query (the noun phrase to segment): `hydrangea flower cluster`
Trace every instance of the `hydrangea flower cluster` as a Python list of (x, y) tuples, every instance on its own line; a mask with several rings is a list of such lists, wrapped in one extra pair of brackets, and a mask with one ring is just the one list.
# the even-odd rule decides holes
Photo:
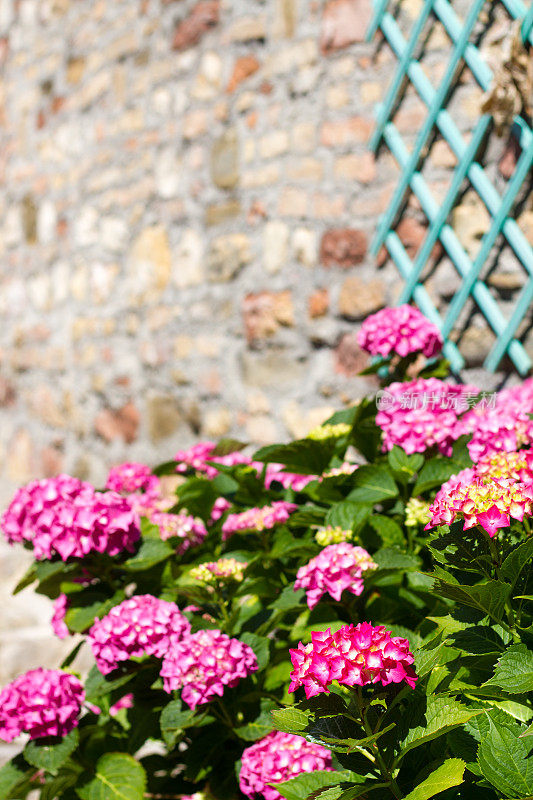
[(243, 512), (228, 515), (222, 526), (222, 537), (225, 541), (237, 532), (260, 531), (273, 528), (275, 525), (286, 522), (298, 506), (292, 503), (284, 501), (275, 501), (271, 505), (251, 508)]
[(412, 527), (425, 526), (429, 520), (429, 503), (414, 497), (407, 502), (405, 510), (405, 525), (408, 527)]
[(160, 481), (158, 477), (153, 475), (149, 467), (143, 463), (133, 462), (127, 462), (112, 467), (109, 472), (106, 483), (106, 488), (117, 493), (128, 495), (133, 493), (142, 492), (156, 498), (160, 496)]
[(376, 416), (376, 424), (383, 430), (383, 451), (390, 451), (394, 445), (399, 445), (409, 454), (424, 451), (435, 446), (444, 455), (451, 455), (453, 443), (463, 434), (469, 432), (469, 427), (466, 421), (460, 417), (468, 408), (467, 398), (478, 394), (478, 390), (473, 386), (450, 384), (435, 378), (417, 380), (410, 382), (394, 382), (378, 395), (378, 412)]
[(324, 527), (320, 527), (315, 534), (315, 540), (320, 546), (325, 547), (328, 545), (337, 544), (351, 540), (353, 536), (353, 532), (350, 530), (345, 530), (338, 526), (333, 526), (329, 525)]
[(364, 622), (357, 625), (346, 625), (332, 635), (330, 628), (324, 632), (312, 632), (312, 642), (304, 646), (300, 641), (297, 649), (290, 650), (291, 660), (294, 668), (291, 674), (290, 693), (303, 686), (307, 698), (329, 691), (328, 687), (334, 681), (347, 686), (362, 686), (372, 683), (380, 683), (384, 685), (405, 682), (413, 689), (417, 678), (413, 665), (414, 658), (410, 651), (408, 640), (400, 637), (394, 637), (382, 626), (373, 627), (370, 623)]
[(0, 524), (9, 542), (27, 541), (32, 543), (35, 557), (39, 559), (51, 559), (56, 553), (65, 561), (70, 557), (82, 557), (93, 551), (115, 555), (125, 550), (131, 552), (140, 535), (138, 516), (127, 499), (113, 492), (97, 493), (91, 485), (66, 475), (61, 475), (57, 477), (33, 482), (17, 491), (11, 503), (3, 515)]
[(240, 562), (233, 558), (221, 558), (214, 562), (207, 562), (191, 569), (190, 574), (192, 578), (206, 584), (213, 584), (222, 581), (229, 581), (242, 582), (244, 575), (244, 571), (247, 566), (247, 562)]
[(180, 539), (181, 543), (177, 551), (181, 555), (191, 547), (199, 546), (207, 536), (207, 530), (202, 520), (183, 511), (179, 513), (175, 514), (159, 511), (153, 511), (149, 516), (150, 522), (159, 527), (161, 539), (166, 540), (176, 537)]
[(442, 349), (443, 341), (442, 336), (438, 328), (423, 315), (417, 308), (405, 304), (400, 306), (385, 308), (366, 318), (362, 325), (357, 337), (358, 344), (364, 350), (374, 356), (380, 356), (387, 357), (394, 353), (403, 358), (412, 353), (421, 353), (428, 358), (432, 357)]
[(178, 641), (174, 639), (165, 655), (161, 671), (165, 691), (170, 692), (180, 689), (183, 701), (192, 709), (217, 697), (223, 695), (225, 687), (234, 687), (242, 679), (257, 670), (257, 660), (254, 652), (249, 646), (214, 629), (201, 630)]
[(161, 659), (173, 642), (190, 633), (190, 625), (175, 603), (164, 601), (150, 595), (139, 595), (129, 598), (116, 606), (103, 618), (95, 621), (88, 634), (88, 638), (98, 667), (101, 673), (105, 675), (117, 668), (120, 662), (145, 655), (151, 655)]
[(525, 515), (531, 515), (533, 506), (533, 483), (528, 484), (508, 478), (494, 478), (489, 475), (478, 474), (475, 468), (468, 468), (454, 476), (442, 486), (430, 507), (430, 522), (426, 525), (427, 529), (440, 525), (449, 524), (461, 518), (464, 522), (464, 530), (479, 524), (492, 537), (496, 535), (498, 529), (509, 526), (511, 518), (522, 520)]
[(80, 681), (71, 674), (63, 671), (38, 668), (27, 672), (17, 678), (0, 692), (0, 739), (10, 742), (23, 733), (28, 733), (31, 739), (35, 739), (48, 736), (64, 736), (77, 726), (80, 709), (85, 697), (84, 689)]
[(68, 604), (68, 599), (66, 594), (60, 594), (53, 604), (53, 615), (51, 619), (51, 625), (54, 633), (58, 638), (63, 639), (68, 637), (69, 631), (64, 620)]
[(533, 450), (521, 450), (516, 452), (505, 452), (489, 453), (482, 457), (477, 463), (475, 469), (477, 474), (497, 479), (504, 478), (508, 478), (526, 483), (533, 482)]
[(495, 408), (476, 407), (464, 417), (464, 421), (472, 432), (472, 436), (467, 445), (472, 462), (477, 463), (483, 456), (498, 452), (510, 452), (518, 450), (522, 446), (533, 442), (533, 422), (524, 409), (518, 410), (499, 405)]
[(339, 423), (335, 424), (326, 424), (318, 426), (313, 429), (307, 434), (307, 438), (311, 439), (315, 441), (320, 441), (333, 438), (341, 438), (341, 437), (349, 434), (351, 430), (351, 425), (344, 423)]
[(300, 774), (331, 769), (331, 752), (322, 746), (308, 742), (302, 737), (288, 733), (272, 732), (243, 751), (239, 781), (239, 788), (245, 796), (253, 800), (259, 797), (265, 800), (280, 800), (281, 796), (277, 790), (268, 784), (286, 781)]
[(328, 594), (336, 600), (340, 602), (343, 591), (347, 591), (355, 595), (360, 595), (363, 591), (363, 572), (378, 568), (366, 550), (361, 547), (342, 542), (338, 544), (332, 544), (324, 548), (321, 553), (298, 570), (297, 578), (294, 584), (294, 590), (301, 588), (306, 589), (307, 604), (311, 610), (316, 606), (324, 594)]

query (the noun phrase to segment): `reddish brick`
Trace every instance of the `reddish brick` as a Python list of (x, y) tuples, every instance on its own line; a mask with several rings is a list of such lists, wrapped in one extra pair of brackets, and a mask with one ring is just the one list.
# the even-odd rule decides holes
[[(427, 231), (427, 227), (413, 217), (404, 217), (399, 223), (396, 229), (397, 234), (403, 244), (409, 258), (413, 259), (418, 251), (426, 235)], [(388, 257), (386, 249), (382, 248), (379, 253), (377, 259), (378, 266), (382, 266), (386, 261)], [(442, 255), (442, 247), (440, 243), (436, 243), (433, 248), (431, 253), (431, 257), (437, 259)]]
[(343, 336), (335, 351), (335, 371), (347, 377), (354, 377), (368, 365), (368, 356), (359, 346), (357, 342), (357, 336), (354, 331)]
[(324, 233), (321, 241), (320, 250), (320, 261), (324, 267), (338, 266), (346, 268), (359, 264), (364, 260), (367, 250), (367, 237), (364, 231), (353, 229), (333, 229)]
[(14, 387), (6, 378), (0, 377), (0, 407), (4, 408), (13, 405), (16, 397), (16, 393)]
[(309, 297), (308, 304), (308, 310), (310, 318), (317, 318), (323, 316), (328, 312), (330, 300), (329, 295), (329, 290), (326, 288), (319, 288)]
[(231, 78), (228, 84), (227, 91), (229, 93), (234, 92), (237, 86), (260, 69), (260, 63), (254, 55), (247, 55), (241, 57), (236, 60)]
[(188, 17), (178, 24), (175, 31), (173, 42), (173, 49), (178, 50), (184, 50), (198, 43), (207, 31), (218, 23), (220, 10), (219, 5), (219, 0), (201, 0), (192, 9)]
[(279, 292), (264, 292), (248, 294), (243, 301), (243, 314), (246, 336), (249, 344), (268, 338), (276, 333), (280, 326), (294, 326), (294, 312), (291, 294), (289, 290)]
[(363, 143), (367, 141), (373, 126), (372, 120), (359, 116), (354, 116), (348, 119), (333, 121), (328, 121), (323, 124), (321, 132), (321, 143), (326, 146), (333, 147), (356, 143)]
[(363, 42), (372, 14), (372, 7), (371, 0), (329, 0), (325, 5), (323, 13), (320, 45), (323, 54), (328, 54), (357, 42)]
[(105, 409), (96, 417), (94, 425), (96, 432), (107, 441), (112, 441), (116, 439), (122, 439), (129, 444), (136, 440), (140, 421), (140, 415), (137, 409), (132, 403), (128, 403), (120, 409), (116, 411), (109, 409)]

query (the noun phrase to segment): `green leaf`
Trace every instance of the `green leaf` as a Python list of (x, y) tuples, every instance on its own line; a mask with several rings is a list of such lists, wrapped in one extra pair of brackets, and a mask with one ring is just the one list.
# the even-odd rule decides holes
[(497, 663), (493, 677), (483, 685), (486, 686), (497, 686), (512, 694), (522, 694), (528, 692), (533, 691), (533, 652), (527, 648), (526, 644), (517, 644), (510, 647), (502, 654)]
[(100, 672), (96, 666), (93, 666), (89, 672), (85, 685), (86, 697), (89, 702), (94, 702), (115, 689), (119, 688), (134, 678), (136, 673), (131, 671), (116, 678), (107, 678)]
[(294, 584), (290, 584), (284, 587), (280, 595), (268, 607), (269, 609), (281, 611), (287, 611), (300, 606), (304, 602), (305, 594), (305, 590), (303, 589), (294, 590)]
[(161, 732), (164, 740), (169, 748), (173, 748), (178, 738), (183, 730), (193, 723), (195, 715), (195, 711), (188, 708), (184, 710), (180, 700), (174, 700), (165, 706), (161, 714), (160, 721)]
[(421, 454), (417, 453), (409, 455), (398, 445), (394, 445), (388, 456), (388, 461), (391, 468), (394, 472), (403, 473), (407, 479), (420, 470), (424, 463), (424, 458)]
[(203, 517), (206, 515), (206, 509), (210, 510), (218, 496), (217, 489), (213, 486), (213, 482), (203, 477), (191, 477), (185, 483), (181, 485), (179, 491), (178, 504), (180, 508), (186, 508), (191, 515)]
[(18, 755), (0, 768), (0, 797), (5, 799), (15, 797), (12, 793), (22, 785), (28, 778), (28, 774), (32, 774), (33, 770), (28, 773), (28, 767), (21, 755)]
[(156, 466), (152, 471), (155, 476), (159, 477), (167, 475), (176, 475), (176, 471), (177, 463), (175, 459), (162, 463)]
[(273, 729), (273, 724), (271, 712), (272, 711), (268, 710), (262, 712), (255, 720), (245, 725), (239, 727), (235, 729), (235, 733), (242, 739), (246, 741), (255, 741), (262, 738), (270, 733)]
[(454, 647), (461, 649), (464, 652), (473, 655), (488, 655), (501, 653), (505, 647), (501, 636), (491, 627), (479, 625), (477, 626), (472, 626), (452, 634), (447, 641)]
[(244, 449), (249, 444), (233, 438), (221, 438), (217, 444), (211, 455), (210, 460), (213, 460), (215, 456), (224, 456)]
[(279, 783), (271, 784), (287, 800), (305, 800), (312, 794), (323, 788), (336, 785), (341, 782), (350, 780), (350, 772), (322, 771), (315, 771), (310, 773), (302, 773), (287, 781)]
[(478, 610), (498, 621), (502, 619), (505, 604), (511, 590), (509, 585), (497, 580), (490, 580), (473, 586), (452, 584), (438, 578), (434, 585), (434, 591), (441, 596)]
[(465, 467), (459, 462), (451, 459), (438, 456), (427, 461), (424, 465), (413, 489), (413, 496), (423, 493), (438, 486), (439, 487), (453, 475), (460, 471)]
[(95, 618), (100, 618), (110, 611), (112, 607), (121, 602), (124, 598), (124, 592), (120, 591), (111, 598), (107, 598), (102, 594), (95, 591), (89, 588), (73, 595), (70, 599), (68, 608), (65, 617), (65, 623), (70, 630), (77, 633), (81, 633), (87, 630), (94, 622)]
[(519, 544), (504, 560), (500, 572), (500, 576), (510, 582), (513, 587), (514, 587), (522, 571), (527, 564), (530, 563), (533, 557), (533, 537), (529, 537), (527, 540)]
[(309, 721), (309, 713), (295, 707), (288, 707), (281, 709), (274, 709), (271, 713), (273, 721), (273, 727), (277, 730), (290, 733), (297, 733), (304, 730), (307, 726)]
[(443, 696), (428, 696), (427, 701), (427, 706), (422, 709), (422, 715), (419, 709), (412, 721), (414, 725), (408, 732), (401, 745), (401, 751), (397, 760), (401, 759), (411, 750), (441, 736), (456, 727), (465, 723), (481, 711), (468, 708), (454, 699)]
[(258, 664), (258, 671), (263, 670), (269, 662), (269, 650), (270, 640), (265, 637), (249, 632), (245, 632), (239, 636), (241, 642), (250, 646), (256, 655)]
[(16, 595), (35, 581), (37, 577), (36, 565), (32, 564), (27, 570), (23, 576), (19, 581), (13, 590), (12, 594)]
[(79, 740), (78, 728), (74, 728), (71, 732), (64, 737), (46, 737), (39, 739), (30, 740), (24, 749), (23, 753), (24, 757), (29, 764), (55, 775), (59, 769), (67, 760), (71, 754), (77, 747)]
[(76, 786), (76, 791), (81, 800), (143, 800), (146, 786), (146, 775), (143, 768), (130, 754), (115, 752), (103, 755), (96, 763), (96, 775), (86, 777), (85, 781), (81, 778), (82, 785)]
[(412, 791), (406, 796), (405, 800), (428, 800), (446, 789), (460, 785), (463, 781), (463, 776), (466, 763), (461, 759), (453, 758), (447, 760)]
[(326, 515), (324, 525), (338, 526), (345, 530), (349, 530), (356, 531), (360, 529), (369, 516), (372, 509), (372, 505), (365, 505), (361, 503), (348, 500), (344, 500), (331, 506)]
[(169, 543), (160, 539), (156, 539), (148, 538), (143, 541), (138, 552), (131, 558), (126, 561), (122, 566), (123, 569), (132, 572), (139, 572), (147, 570), (159, 563), (173, 556), (175, 551)]
[(533, 794), (533, 759), (529, 757), (531, 746), (527, 739), (519, 738), (523, 732), (521, 727), (514, 723), (503, 723), (487, 714), (489, 725), (488, 732), (481, 739), (478, 751), (478, 763), (484, 776), (498, 791), (503, 793), (505, 797), (524, 797)]
[(355, 488), (350, 492), (347, 499), (358, 502), (372, 504), (397, 497), (398, 492), (398, 488), (391, 474), (387, 468), (375, 465), (365, 465), (358, 468), (353, 477), (353, 484)]
[(387, 547), (398, 545), (402, 547), (405, 543), (405, 537), (401, 527), (393, 518), (377, 514), (372, 514), (368, 520), (368, 524), (370, 525), (380, 538), (383, 545)]
[(269, 463), (273, 462), (283, 464), (287, 470), (303, 474), (321, 474), (329, 464), (335, 451), (337, 439), (333, 438), (322, 440), (314, 440), (306, 438), (294, 441), (285, 445), (270, 445), (262, 448), (253, 455), (254, 460)]
[(411, 570), (419, 568), (421, 563), (418, 557), (410, 554), (404, 553), (394, 548), (382, 548), (374, 554), (372, 558), (378, 565), (379, 569), (392, 569)]

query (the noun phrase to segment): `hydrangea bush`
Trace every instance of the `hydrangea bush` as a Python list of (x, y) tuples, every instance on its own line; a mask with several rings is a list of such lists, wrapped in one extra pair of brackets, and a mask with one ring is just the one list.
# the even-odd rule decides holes
[[(446, 363), (438, 357), (441, 335), (414, 308), (387, 309), (364, 323), (359, 342), (372, 354), (377, 393), (337, 413), (303, 439), (255, 451), (238, 441), (201, 442), (154, 469), (139, 463), (118, 464), (110, 472), (103, 491), (65, 474), (21, 487), (2, 516), (0, 526), (9, 543), (33, 551), (34, 563), (14, 591), (32, 587), (52, 600), (51, 629), (61, 638), (72, 637), (72, 650), (59, 667), (30, 670), (0, 690), (0, 739), (20, 743), (19, 754), (0, 770), (0, 798), (55, 800), (189, 800), (279, 800), (387, 800), (525, 800), (533, 798), (533, 536), (533, 379), (493, 395), (445, 378)], [(77, 674), (79, 650), (87, 650), (94, 662), (87, 676)]]

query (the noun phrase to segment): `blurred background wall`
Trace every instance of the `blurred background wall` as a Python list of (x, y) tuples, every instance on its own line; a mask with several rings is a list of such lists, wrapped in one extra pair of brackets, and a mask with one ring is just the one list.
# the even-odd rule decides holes
[[(363, 42), (371, 11), (371, 0), (0, 0), (0, 500), (3, 506), (18, 484), (63, 470), (102, 485), (108, 466), (121, 460), (167, 461), (178, 448), (202, 437), (236, 436), (259, 444), (303, 434), (341, 405), (368, 391), (370, 384), (355, 374), (368, 363), (356, 344), (356, 332), (364, 316), (395, 300), (400, 286), (395, 268), (383, 257), (373, 261), (366, 251), (377, 217), (387, 206), (398, 172), (386, 151), (376, 160), (364, 147), (372, 127), (373, 109), (392, 77), (396, 62), (386, 48)], [(48, 635), (49, 603), (26, 592), (8, 603), (8, 593), (25, 566), (21, 549), (12, 551), (0, 544), (0, 683), (41, 662), (57, 664), (60, 644)], [(452, 222), (461, 240), (474, 253), (487, 220), (479, 200), (466, 196)], [(480, 113), (481, 92), (465, 71), (454, 95), (454, 116), (462, 130), (469, 130)], [(425, 169), (436, 196), (443, 196), (454, 158), (444, 142), (436, 141)], [(451, 44), (437, 25), (428, 38), (424, 68), (435, 86), (444, 72)], [(410, 200), (397, 230), (409, 253), (415, 253), (425, 235), (415, 200)], [(396, 114), (396, 124), (407, 139), (415, 137), (426, 111), (410, 92)], [(463, 333), (463, 351), (471, 368), (478, 367), (488, 346), (484, 330), (472, 322)], [(458, 280), (449, 269), (427, 284), (437, 304), (454, 292)], [(408, 27), (421, 9), (421, 0), (399, 3), (402, 22)], [(514, 157), (501, 141), (492, 157), (504, 181), (505, 160)], [(513, 292), (512, 279), (495, 290)]]

